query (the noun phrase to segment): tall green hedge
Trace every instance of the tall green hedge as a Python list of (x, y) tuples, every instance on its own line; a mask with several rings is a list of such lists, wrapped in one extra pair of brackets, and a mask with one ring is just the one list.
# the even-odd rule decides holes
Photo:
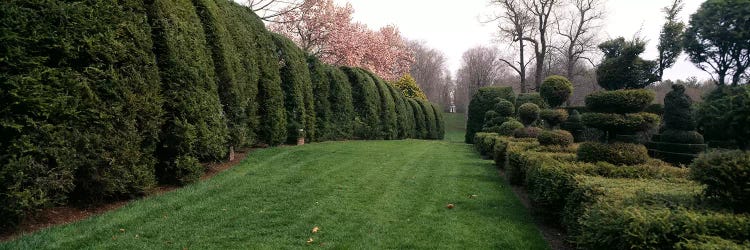
[(495, 107), (497, 97), (510, 101), (511, 103), (515, 102), (516, 97), (511, 87), (484, 87), (479, 89), (477, 93), (472, 98), (469, 105), (465, 139), (465, 143), (473, 143), (475, 133), (480, 132), (484, 124), (484, 116), (486, 112)]
[(273, 145), (279, 145), (287, 140), (287, 129), (286, 114), (284, 106), (284, 95), (281, 85), (281, 79), (279, 69), (279, 62), (276, 47), (270, 33), (266, 31), (265, 25), (259, 17), (248, 8), (227, 0), (216, 0), (227, 15), (234, 18), (227, 18), (233, 22), (229, 27), (231, 31), (242, 56), (243, 64), (257, 72), (250, 74), (251, 87), (253, 81), (257, 81), (257, 112), (255, 116), (258, 121), (255, 131), (258, 142)]
[(196, 180), (196, 176), (204, 170), (200, 167), (192, 164), (177, 164), (201, 161), (214, 161), (224, 158), (227, 152), (228, 131), (218, 94), (213, 62), (206, 40), (204, 29), (193, 5), (189, 0), (156, 0), (148, 8), (148, 14), (152, 29), (154, 43), (162, 84), (162, 94), (165, 99), (164, 108), (167, 113), (166, 120), (161, 136), (161, 144), (156, 151), (161, 163), (157, 170), (157, 175), (163, 183), (184, 183)]
[(347, 75), (352, 87), (352, 91), (353, 103), (356, 114), (354, 127), (355, 137), (362, 139), (383, 139), (380, 136), (381, 127), (380, 116), (380, 97), (378, 93), (378, 88), (376, 85), (364, 70), (357, 68), (342, 67), (342, 69)]
[[(253, 40), (248, 28), (239, 26), (235, 19), (241, 18), (220, 8), (217, 3), (227, 0), (193, 0), (206, 33), (207, 43), (211, 49), (218, 85), (219, 95), (228, 124), (230, 139), (230, 144), (238, 148), (251, 145), (255, 142), (255, 128), (257, 124), (257, 67), (249, 60), (256, 59), (251, 53), (255, 50), (248, 47), (248, 42)], [(245, 56), (251, 57), (246, 60)]]
[(316, 141), (324, 141), (333, 139), (332, 132), (331, 132), (334, 128), (331, 122), (331, 107), (329, 99), (330, 85), (331, 80), (328, 75), (329, 67), (331, 67), (320, 62), (319, 58), (312, 56), (307, 56), (307, 62), (312, 82), (314, 101), (315, 116), (316, 120), (315, 125)]
[(415, 123), (415, 138), (424, 139), (428, 138), (428, 128), (426, 122), (427, 118), (426, 118), (424, 110), (420, 104), (416, 99), (411, 98), (407, 98), (413, 110), (414, 117)]
[(425, 125), (427, 132), (426, 139), (438, 139), (438, 133), (436, 116), (431, 103), (427, 102), (429, 101), (419, 99), (418, 102), (423, 113), (425, 117)]
[(395, 110), (397, 114), (397, 121), (398, 139), (404, 139), (410, 137), (411, 124), (414, 116), (410, 113), (410, 109), (406, 108), (409, 104), (406, 103), (405, 97), (402, 92), (398, 90), (393, 86), (389, 83), (386, 84), (394, 100), (395, 104)]
[[(301, 136), (305, 136), (307, 140), (314, 138), (315, 126), (315, 114), (314, 105), (311, 101), (312, 91), (311, 79), (304, 52), (289, 39), (279, 34), (272, 34), (273, 39), (277, 47), (277, 52), (280, 68), (282, 83), (282, 87), (284, 91), (284, 100), (287, 118), (287, 142), (291, 143), (296, 141)], [(299, 129), (304, 129), (304, 134), (299, 133)]]
[(0, 2), (0, 93), (0, 219), (0, 230), (14, 226), (23, 215), (40, 208), (65, 202), (70, 191), (74, 191), (74, 198), (88, 200), (141, 194), (155, 183), (153, 166), (156, 161), (153, 156), (163, 115), (158, 74), (152, 48), (151, 33), (141, 1), (131, 0), (115, 2), (99, 0), (80, 1), (75, 3), (46, 0), (11, 0)]
[(382, 138), (387, 139), (396, 139), (398, 136), (398, 117), (396, 112), (396, 108), (394, 99), (388, 87), (388, 83), (381, 78), (373, 74), (372, 72), (366, 71), (376, 85), (380, 99), (381, 127)]
[(431, 105), (435, 114), (436, 120), (437, 138), (435, 139), (444, 139), (445, 131), (445, 125), (444, 121), (443, 112), (439, 105), (432, 103)]
[(330, 104), (331, 110), (330, 120), (331, 124), (331, 138), (339, 140), (342, 139), (348, 139), (353, 137), (353, 123), (355, 116), (352, 93), (352, 86), (349, 81), (347, 75), (340, 69), (336, 67), (327, 67), (327, 73), (329, 80), (329, 95), (328, 99)]

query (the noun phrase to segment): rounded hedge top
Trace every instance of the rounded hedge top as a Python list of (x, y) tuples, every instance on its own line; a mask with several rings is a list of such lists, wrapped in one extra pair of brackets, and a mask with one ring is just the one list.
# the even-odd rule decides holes
[(544, 80), (541, 85), (540, 90), (540, 94), (546, 102), (551, 107), (557, 107), (563, 104), (568, 99), (571, 94), (573, 90), (573, 86), (571, 82), (566, 78), (562, 76), (553, 75)]
[(585, 102), (588, 109), (593, 112), (608, 113), (617, 113), (621, 114), (630, 113), (635, 113), (643, 111), (655, 98), (655, 94), (652, 90), (638, 89), (633, 90), (627, 90), (605, 91), (594, 93), (587, 96)]
[(494, 108), (495, 112), (497, 112), (498, 115), (506, 117), (511, 116), (514, 114), (515, 107), (514, 106), (510, 101), (503, 99), (498, 98), (498, 102), (496, 103)]
[(529, 125), (535, 122), (539, 117), (540, 109), (538, 105), (531, 103), (525, 103), (519, 107), (519, 117), (525, 125)]

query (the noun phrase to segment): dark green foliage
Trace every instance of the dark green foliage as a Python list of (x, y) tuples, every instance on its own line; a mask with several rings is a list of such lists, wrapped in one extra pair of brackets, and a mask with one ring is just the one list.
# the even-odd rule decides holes
[(696, 159), (690, 167), (692, 180), (693, 179), (707, 186), (704, 192), (705, 197), (711, 200), (724, 204), (738, 212), (750, 212), (750, 153), (739, 151), (718, 151), (702, 155)]
[(578, 150), (577, 155), (579, 161), (595, 163), (598, 162), (605, 162), (617, 165), (633, 165), (645, 163), (649, 159), (647, 150), (645, 146), (639, 144), (623, 143), (619, 143), (605, 144), (592, 142), (581, 143)]
[(514, 105), (511, 102), (504, 99), (496, 99), (496, 103), (493, 110), (494, 111), (500, 116), (508, 117), (513, 116), (515, 109)]
[(562, 130), (545, 130), (540, 133), (537, 138), (540, 144), (545, 146), (554, 145), (566, 147), (573, 143), (573, 136), (569, 132)]
[(644, 112), (652, 113), (653, 114), (660, 115), (660, 116), (664, 114), (664, 105), (656, 103), (648, 106), (644, 109)]
[(704, 98), (703, 102), (699, 105), (696, 113), (697, 122), (699, 130), (709, 141), (732, 141), (738, 145), (741, 149), (747, 149), (750, 144), (750, 84), (737, 87), (719, 87)]
[(585, 127), (582, 121), (582, 118), (580, 114), (577, 110), (572, 110), (567, 120), (563, 123), (562, 123), (560, 127), (565, 130), (570, 132), (574, 137), (576, 142), (582, 141), (582, 135), (585, 129)]
[(515, 130), (513, 133), (513, 137), (518, 138), (537, 138), (539, 135), (543, 130), (543, 129), (536, 127), (523, 127), (525, 128), (520, 128)]
[(671, 67), (675, 64), (683, 49), (682, 45), (683, 36), (685, 25), (682, 21), (679, 21), (678, 16), (684, 7), (684, 3), (680, 0), (675, 2), (663, 10), (666, 15), (666, 21), (662, 27), (659, 38), (659, 42), (657, 46), (658, 53), (657, 66), (659, 79), (663, 81), (663, 73), (666, 69)]
[[(616, 134), (623, 135), (629, 135), (640, 131), (644, 131), (659, 125), (659, 117), (654, 114), (642, 112), (643, 113), (632, 113), (623, 115), (610, 113), (586, 113), (582, 115), (582, 120), (587, 126), (599, 129), (608, 132), (612, 135)], [(609, 137), (614, 139), (613, 135)]]
[(656, 61), (644, 60), (638, 56), (645, 51), (646, 42), (640, 39), (636, 39), (628, 41), (621, 37), (604, 42), (599, 45), (599, 49), (604, 53), (604, 59), (600, 65), (596, 69), (598, 85), (607, 90), (634, 89), (642, 89), (655, 82), (660, 80), (658, 73), (658, 65)]
[(427, 132), (426, 139), (438, 139), (439, 135), (438, 136), (437, 119), (432, 107), (432, 104), (425, 100), (417, 99), (415, 100), (419, 103), (423, 113), (424, 113)]
[(691, 144), (679, 143), (657, 142), (649, 142), (647, 146), (650, 150), (656, 150), (666, 152), (674, 152), (684, 154), (698, 154), (706, 151), (708, 145), (704, 144)]
[(695, 121), (692, 115), (692, 101), (690, 97), (685, 94), (685, 87), (682, 85), (672, 85), (673, 90), (668, 93), (667, 94), (664, 100), (664, 125), (667, 130), (684, 130), (688, 131), (695, 130)]
[(539, 91), (541, 95), (548, 105), (553, 108), (558, 107), (567, 101), (567, 100), (573, 91), (573, 85), (566, 77), (554, 75), (547, 78), (543, 81)]
[(551, 128), (555, 128), (556, 127), (567, 120), (568, 118), (568, 113), (566, 110), (562, 109), (545, 109), (540, 111), (540, 118), (545, 121), (547, 125)]
[(673, 130), (667, 130), (663, 132), (659, 135), (660, 141), (666, 142), (688, 144), (703, 144), (704, 140), (703, 136), (699, 133), (695, 131)]
[(516, 130), (523, 128), (525, 128), (523, 124), (514, 119), (510, 118), (509, 120), (501, 124), (497, 133), (504, 136), (512, 136)]
[(381, 131), (380, 112), (380, 108), (381, 104), (377, 86), (363, 69), (344, 67), (342, 69), (347, 75), (352, 88), (352, 97), (354, 108), (356, 114), (354, 127), (355, 137), (362, 139), (378, 139)]
[(465, 140), (466, 143), (473, 143), (474, 134), (481, 131), (485, 121), (484, 116), (486, 112), (494, 108), (497, 98), (501, 98), (515, 103), (515, 95), (511, 87), (484, 87), (479, 89), (477, 93), (472, 98), (469, 104), (468, 116), (467, 121)]
[(437, 104), (431, 103), (432, 108), (435, 115), (436, 122), (437, 138), (434, 139), (440, 139), (440, 140), (444, 139), (445, 133), (445, 123), (442, 110)]
[(388, 139), (389, 140), (398, 138), (398, 119), (396, 111), (395, 102), (388, 86), (388, 83), (379, 77), (368, 71), (367, 73), (372, 80), (376, 85), (377, 90), (380, 97), (380, 113), (381, 129), (382, 129), (380, 138)]
[(352, 90), (352, 86), (349, 82), (347, 75), (340, 69), (336, 67), (326, 67), (326, 73), (330, 83), (328, 100), (330, 105), (330, 120), (331, 126), (330, 128), (331, 138), (339, 140), (344, 139), (348, 139), (353, 137), (353, 122), (355, 118), (355, 113), (353, 103)]
[(490, 133), (480, 132), (475, 134), (475, 140), (474, 138), (475, 143), (474, 145), (477, 150), (481, 155), (488, 156), (493, 151), (496, 140), (495, 140), (499, 135), (495, 133)]
[(406, 114), (404, 115), (408, 116), (405, 118), (407, 122), (406, 125), (408, 126), (407, 133), (407, 138), (415, 138), (413, 139), (419, 138), (418, 133), (419, 133), (416, 122), (415, 117), (416, 116), (414, 108), (412, 105), (412, 103), (408, 97), (404, 97), (404, 105), (406, 109)]
[[(315, 114), (314, 103), (312, 99), (312, 87), (310, 75), (304, 52), (289, 39), (279, 34), (271, 34), (277, 49), (278, 60), (280, 61), (280, 72), (282, 83), (282, 87), (284, 94), (284, 105), (286, 110), (287, 126), (287, 143), (295, 143), (299, 137), (306, 137), (306, 140), (315, 138)], [(304, 133), (300, 133), (300, 129), (304, 129)]]
[(313, 88), (315, 116), (316, 119), (315, 126), (316, 141), (323, 141), (335, 139), (333, 138), (332, 131), (334, 127), (331, 123), (331, 107), (329, 99), (330, 84), (330, 80), (328, 73), (330, 66), (324, 65), (315, 56), (308, 56), (307, 61)]
[(428, 128), (426, 122), (427, 119), (422, 107), (416, 99), (411, 98), (407, 98), (413, 110), (414, 117), (415, 123), (415, 128), (416, 134), (415, 138), (424, 139), (428, 138)]
[(706, 72), (711, 73), (719, 85), (730, 85), (734, 86), (747, 81), (746, 71), (750, 65), (750, 58), (744, 56), (750, 48), (750, 31), (750, 17), (750, 0), (709, 0), (702, 3), (697, 12), (691, 15), (689, 25), (684, 34), (683, 46), (691, 61)]
[(539, 118), (540, 108), (538, 105), (531, 103), (525, 103), (520, 106), (518, 111), (518, 115), (521, 121), (524, 125), (529, 126), (535, 123)]
[(531, 103), (535, 104), (541, 108), (546, 108), (549, 106), (539, 93), (535, 92), (532, 93), (523, 93), (519, 94), (516, 100), (515, 105), (516, 108), (520, 108), (520, 106), (527, 103)]
[(654, 92), (650, 90), (638, 89), (640, 90), (629, 90), (607, 91), (596, 92), (587, 96), (585, 100), (587, 108), (592, 112), (625, 114), (626, 113), (635, 113), (643, 111), (653, 100), (655, 96)]
[[(397, 117), (397, 123), (398, 139), (403, 139), (412, 137), (411, 132), (413, 129), (413, 115), (407, 106), (411, 106), (406, 103), (406, 98), (403, 93), (389, 83), (386, 83), (392, 97), (393, 97), (395, 104), (395, 109)], [(442, 113), (441, 116), (442, 119)]]
[(712, 236), (699, 235), (696, 239), (686, 239), (674, 245), (674, 249), (681, 250), (704, 250), (708, 249), (715, 250), (744, 250), (750, 248), (750, 243), (746, 242), (742, 243), (742, 245), (730, 240), (724, 239), (720, 237)]
[(219, 95), (228, 124), (230, 144), (237, 148), (253, 144), (255, 139), (254, 130), (257, 125), (256, 115), (257, 111), (257, 104), (255, 99), (257, 95), (257, 68), (248, 62), (244, 62), (241, 58), (245, 53), (241, 54), (239, 50), (247, 50), (244, 46), (240, 49), (234, 42), (239, 41), (246, 42), (251, 40), (246, 33), (237, 34), (240, 40), (236, 40), (230, 32), (228, 27), (235, 24), (226, 19), (235, 17), (227, 15), (219, 8), (214, 0), (193, 0), (205, 30), (207, 42), (210, 48), (215, 68), (216, 79), (218, 86)]

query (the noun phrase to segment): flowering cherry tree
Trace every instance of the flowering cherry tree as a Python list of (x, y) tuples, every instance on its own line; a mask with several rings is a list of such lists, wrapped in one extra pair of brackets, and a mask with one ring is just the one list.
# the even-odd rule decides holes
[(409, 71), (410, 66), (413, 61), (413, 57), (408, 48), (397, 27), (390, 25), (375, 31), (363, 24), (352, 20), (353, 9), (351, 5), (339, 6), (335, 5), (332, 0), (305, 0), (301, 6), (276, 17), (269, 27), (271, 31), (287, 36), (305, 51), (318, 57), (323, 61), (330, 64), (365, 68), (371, 71), (387, 80), (396, 80), (401, 76)]

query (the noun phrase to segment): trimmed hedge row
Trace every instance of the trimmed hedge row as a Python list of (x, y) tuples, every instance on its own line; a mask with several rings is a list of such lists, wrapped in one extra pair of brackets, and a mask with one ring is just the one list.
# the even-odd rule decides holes
[(486, 112), (492, 110), (495, 106), (497, 98), (502, 98), (512, 103), (515, 102), (515, 95), (511, 87), (484, 87), (479, 89), (477, 93), (472, 98), (469, 104), (465, 138), (465, 143), (473, 143), (473, 141), (475, 134), (481, 131), (485, 121), (485, 116)]
[[(723, 249), (742, 249), (747, 247), (750, 236), (750, 215), (723, 210), (696, 198), (703, 193), (703, 186), (688, 179), (691, 175), (691, 170), (675, 167), (658, 160), (650, 160), (643, 164), (618, 166), (604, 162), (594, 163), (576, 162), (575, 147), (547, 147), (540, 145), (533, 139), (518, 139), (488, 134), (478, 134), (476, 147), (484, 150), (491, 141), (497, 165), (506, 169), (506, 176), (511, 184), (524, 186), (535, 209), (544, 214), (556, 219), (567, 231), (571, 242), (580, 249), (686, 249), (719, 246)], [(719, 164), (706, 161), (699, 168), (705, 169)], [(719, 185), (736, 186), (737, 180), (723, 182)], [(727, 165), (744, 166), (736, 160)], [(730, 197), (744, 197), (747, 195), (736, 193)], [(741, 159), (737, 154), (724, 158)], [(714, 174), (711, 176), (728, 176), (725, 174)], [(728, 171), (738, 172), (737, 168)], [(709, 177), (704, 179), (718, 180)]]
[(304, 128), (308, 140), (424, 138), (442, 138), (443, 128), (442, 113), (427, 102), (420, 103), (395, 93), (392, 86), (362, 69), (341, 69), (323, 64), (306, 54), (289, 40), (268, 32), (260, 18), (248, 8), (228, 0), (90, 0), (68, 1), (36, 0), (8, 0), (0, 4), (0, 117), (0, 230), (12, 228), (24, 217), (40, 209), (70, 202), (129, 198), (147, 193), (158, 182), (166, 184), (184, 184), (197, 180), (206, 170), (201, 163), (227, 159), (230, 149), (258, 145), (276, 145), (297, 139), (297, 128)]

